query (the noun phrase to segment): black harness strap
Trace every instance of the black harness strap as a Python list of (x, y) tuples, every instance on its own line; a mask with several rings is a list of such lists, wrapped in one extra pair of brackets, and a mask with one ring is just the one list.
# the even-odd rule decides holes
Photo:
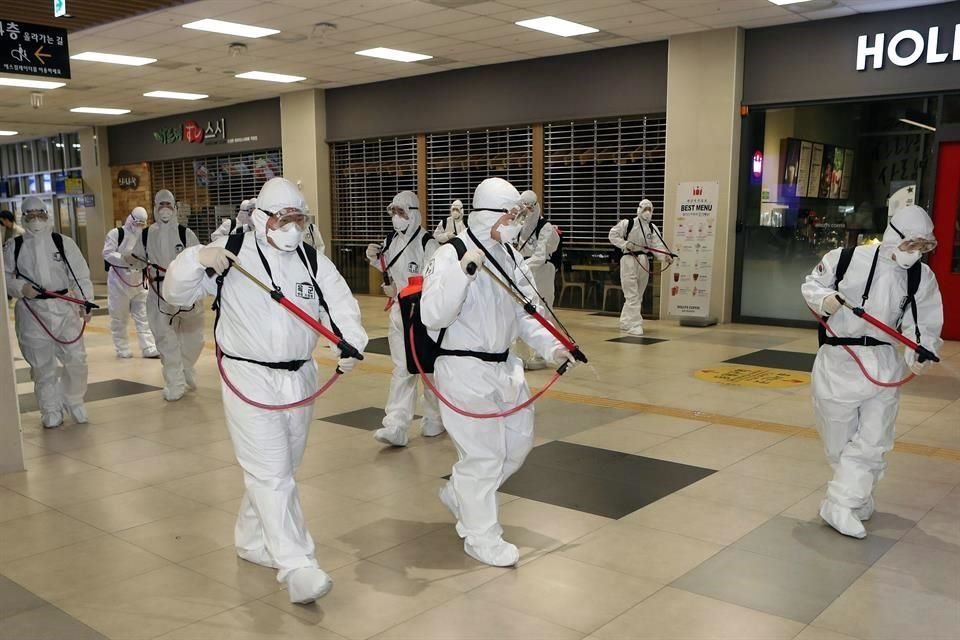
[[(874, 253), (870, 269), (862, 297), (861, 307), (865, 306), (869, 296), (875, 274), (880, 252), (880, 247), (878, 246)], [(838, 288), (840, 279), (840, 277), (838, 277), (836, 285)]]
[[(484, 253), (486, 259), (490, 261), (497, 271), (512, 288), (519, 294), (522, 299), (527, 300), (527, 296), (505, 271), (505, 270), (493, 256), (476, 237), (472, 230), (468, 228), (467, 231), (468, 235), (476, 246)], [(517, 260), (509, 246), (505, 245), (503, 246), (516, 265)]]
[(224, 358), (254, 364), (268, 368), (278, 370), (282, 370), (292, 372), (297, 372), (308, 360), (295, 360), (283, 362), (267, 362), (254, 360), (235, 356), (225, 353), (220, 349), (221, 354)]
[[(82, 297), (86, 299), (86, 295), (81, 286), (65, 253), (63, 239), (59, 233), (53, 232), (51, 238), (55, 246), (75, 283)], [(23, 235), (14, 238), (14, 271), (16, 277), (27, 281), (38, 289), (43, 290), (43, 286), (24, 274), (19, 269), (19, 255), (23, 245)], [(62, 295), (67, 293), (66, 289), (54, 292)], [(40, 299), (49, 299), (53, 297), (43, 295), (37, 297)]]
[[(422, 230), (419, 226), (410, 239), (397, 255), (387, 264), (386, 269), (387, 273), (391, 269), (402, 256), (408, 248), (420, 234)], [(389, 247), (392, 240), (397, 234), (395, 233), (388, 237), (385, 243), (383, 251), (385, 252)]]

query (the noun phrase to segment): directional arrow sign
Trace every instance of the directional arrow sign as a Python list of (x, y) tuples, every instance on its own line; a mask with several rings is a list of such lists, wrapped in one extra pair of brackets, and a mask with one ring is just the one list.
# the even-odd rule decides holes
[(70, 63), (67, 32), (65, 29), (28, 23), (0, 17), (0, 73), (8, 73), (38, 76), (53, 80), (70, 79)]

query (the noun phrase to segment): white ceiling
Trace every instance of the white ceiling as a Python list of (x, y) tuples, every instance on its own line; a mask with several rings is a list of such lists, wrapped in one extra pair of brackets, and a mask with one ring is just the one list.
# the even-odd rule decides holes
[[(70, 34), (70, 52), (93, 51), (154, 57), (160, 62), (140, 68), (72, 60), (72, 78), (64, 88), (44, 92), (44, 107), (34, 110), (29, 105), (30, 90), (0, 87), (0, 129), (14, 129), (30, 137), (74, 129), (79, 126), (120, 123), (270, 97), (312, 86), (330, 88), (461, 68), (661, 40), (676, 34), (733, 26), (752, 28), (939, 3), (948, 0), (818, 0), (780, 8), (765, 0), (509, 0), (475, 2), (470, 0), (202, 0)], [(277, 28), (281, 34), (254, 40), (184, 29), (180, 25), (203, 17)], [(548, 14), (593, 26), (602, 32), (582, 39), (558, 37), (518, 27), (513, 22)], [(391, 62), (353, 55), (358, 50), (380, 46), (409, 50), (434, 56), (432, 64)], [(309, 80), (288, 85), (237, 79), (233, 75), (250, 69), (306, 76)], [(210, 99), (193, 102), (145, 98), (141, 94), (153, 90), (185, 91), (210, 94)], [(128, 107), (133, 113), (119, 117), (73, 114), (68, 109), (78, 106)], [(247, 54), (231, 58), (227, 44), (236, 41), (247, 44)], [(321, 33), (312, 26), (323, 21), (337, 24), (337, 29)]]

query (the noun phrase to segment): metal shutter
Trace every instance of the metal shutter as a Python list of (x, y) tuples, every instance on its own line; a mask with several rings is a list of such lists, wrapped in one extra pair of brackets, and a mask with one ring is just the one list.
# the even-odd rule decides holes
[(428, 203), (428, 225), (431, 230), (449, 215), (450, 204), (455, 199), (461, 199), (466, 212), (470, 211), (473, 192), (481, 181), (490, 177), (501, 177), (511, 182), (521, 192), (532, 187), (532, 128), (527, 127), (475, 130), (427, 134)]
[(368, 269), (365, 257), (365, 248), (368, 243), (381, 243), (393, 227), (385, 209), (396, 193), (405, 190), (417, 191), (417, 147), (415, 135), (396, 138), (337, 142), (332, 144), (333, 166), (333, 181), (332, 252), (333, 260), (355, 293), (369, 292)]
[(220, 155), (197, 158), (160, 161), (151, 163), (151, 179), (154, 192), (167, 188), (173, 193), (182, 209), (185, 204), (189, 209), (189, 214), (180, 220), (195, 232), (201, 243), (209, 242), (211, 233), (220, 225), (221, 218), (235, 215), (242, 200), (257, 196), (264, 183), (272, 177), (283, 175), (282, 155), (279, 149), (265, 151)]
[(654, 220), (662, 229), (666, 130), (666, 116), (658, 115), (574, 122), (551, 123), (544, 125), (544, 204), (551, 221), (563, 230), (567, 247), (598, 248), (606, 249), (610, 246), (607, 238), (609, 230), (618, 220), (635, 215), (638, 202), (645, 197), (654, 203)]

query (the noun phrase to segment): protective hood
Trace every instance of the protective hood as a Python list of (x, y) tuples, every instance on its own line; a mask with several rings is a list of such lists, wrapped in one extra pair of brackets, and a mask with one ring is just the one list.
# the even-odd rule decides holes
[(458, 199), (451, 202), (450, 213), (451, 217), (455, 220), (462, 220), (463, 216), (463, 206), (461, 201)]
[[(154, 200), (154, 218), (156, 223), (162, 226), (175, 226), (180, 223), (177, 218), (176, 200), (172, 192), (166, 189), (161, 189), (156, 194)], [(168, 207), (174, 211), (168, 220), (164, 221), (160, 212), (160, 202), (167, 202), (172, 204)]]
[(387, 213), (393, 207), (398, 207), (402, 208), (409, 218), (409, 224), (401, 235), (407, 236), (421, 226), (421, 217), (419, 209), (419, 199), (416, 193), (412, 191), (402, 191), (395, 195), (387, 209)]
[(47, 213), (47, 218), (44, 222), (38, 220), (32, 223), (24, 222), (24, 226), (26, 234), (36, 236), (51, 234), (53, 229), (53, 219), (46, 207), (40, 199), (33, 196), (31, 196), (24, 199), (21, 205), (21, 212), (25, 214), (30, 211), (43, 211)]
[(518, 207), (520, 203), (520, 194), (512, 184), (501, 178), (488, 178), (479, 184), (474, 193), (472, 204), (472, 210), (468, 218), (468, 227), (482, 244), (488, 248), (500, 244), (491, 237), (490, 233), (494, 226), (505, 212)]
[(264, 184), (256, 200), (256, 208), (250, 216), (257, 240), (263, 245), (270, 246), (267, 240), (267, 222), (269, 216), (287, 209), (294, 209), (306, 214), (307, 206), (302, 194), (293, 182), (281, 177), (271, 179)]
[(647, 223), (651, 222), (653, 214), (653, 205), (651, 201), (646, 198), (639, 203), (637, 210), (637, 217), (644, 222)]
[(148, 215), (146, 209), (142, 207), (135, 207), (128, 216), (124, 224), (125, 230), (131, 233), (135, 232), (139, 228), (138, 225), (141, 227), (146, 226)]
[(530, 211), (525, 219), (521, 234), (521, 238), (526, 238), (533, 233), (542, 214), (537, 195), (533, 190), (527, 190), (520, 195), (521, 203)]
[(915, 204), (898, 209), (890, 219), (883, 236), (881, 247), (881, 256), (892, 260), (900, 267), (907, 269), (921, 259), (921, 251), (904, 251), (899, 248), (900, 244), (907, 240), (936, 240), (933, 231), (933, 224), (925, 210)]
[(249, 213), (253, 210), (254, 206), (253, 202), (249, 199), (244, 199), (241, 203), (238, 209), (238, 212), (245, 212)]

